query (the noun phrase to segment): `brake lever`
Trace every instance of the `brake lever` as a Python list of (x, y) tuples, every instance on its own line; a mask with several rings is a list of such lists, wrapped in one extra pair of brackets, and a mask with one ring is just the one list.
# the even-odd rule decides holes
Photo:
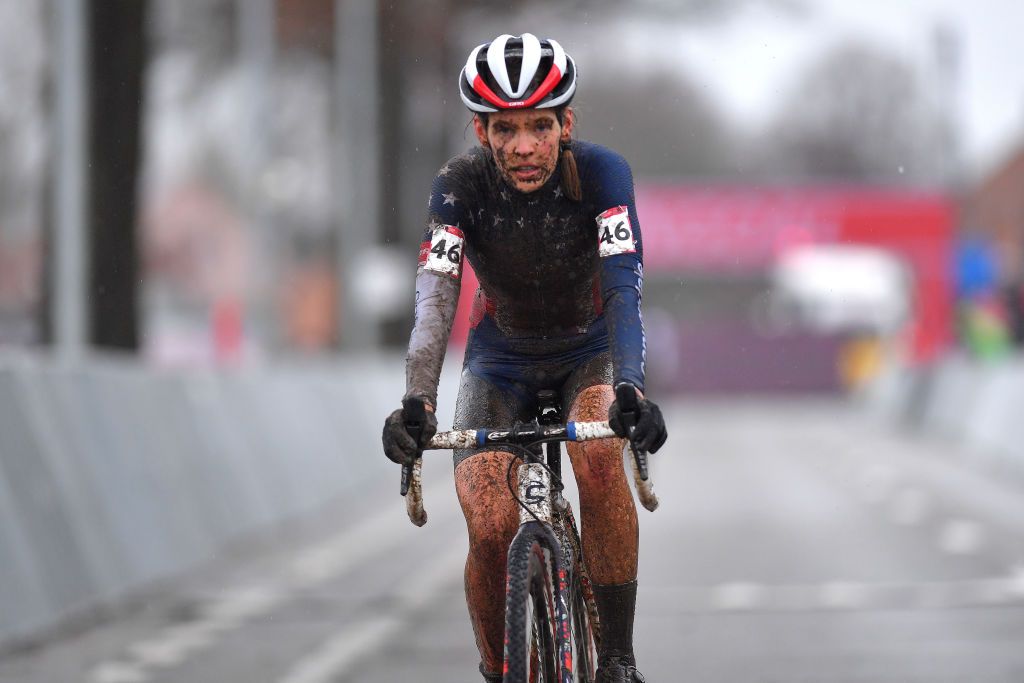
[[(426, 419), (426, 411), (424, 401), (418, 397), (411, 397), (403, 400), (403, 412), (405, 419), (404, 426), (418, 447)], [(410, 462), (402, 464), (400, 493), (403, 497), (407, 495), (413, 475), (414, 463), (422, 457), (422, 449), (417, 448), (416, 456)]]
[(627, 432), (627, 439), (641, 480), (648, 481), (649, 475), (647, 453), (636, 448), (633, 437), (633, 433), (639, 417), (639, 403), (635, 387), (627, 383), (621, 383), (615, 389), (616, 400)]

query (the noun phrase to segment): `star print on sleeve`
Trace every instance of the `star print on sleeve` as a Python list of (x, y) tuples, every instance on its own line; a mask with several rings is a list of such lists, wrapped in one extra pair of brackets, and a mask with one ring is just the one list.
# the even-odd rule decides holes
[(443, 204), (450, 204), (454, 207), (456, 202), (458, 199), (453, 191), (450, 193), (442, 193), (444, 200)]
[(509, 197), (508, 193), (504, 190), (501, 190), (500, 195), (504, 201), (509, 201)]
[(545, 227), (551, 227), (555, 220), (549, 213), (545, 213), (545, 215), (543, 219), (543, 223)]
[(554, 194), (555, 198), (561, 198), (562, 194), (562, 190), (560, 186), (556, 186), (554, 190)]

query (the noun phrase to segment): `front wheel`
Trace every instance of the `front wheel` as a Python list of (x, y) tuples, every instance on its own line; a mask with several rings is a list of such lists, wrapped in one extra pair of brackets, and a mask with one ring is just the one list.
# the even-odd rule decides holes
[(560, 573), (559, 561), (553, 537), (543, 526), (527, 524), (521, 528), (509, 549), (506, 606), (504, 683), (562, 683), (571, 680), (571, 661), (561, 662), (560, 657), (571, 659), (568, 649), (568, 643), (562, 631), (567, 629), (564, 604), (561, 599), (556, 580)]
[(573, 663), (575, 670), (575, 683), (591, 683), (596, 680), (597, 656), (597, 648), (595, 622), (589, 609), (593, 599), (589, 586), (584, 584), (579, 572), (575, 572), (573, 576), (570, 595), (573, 649)]

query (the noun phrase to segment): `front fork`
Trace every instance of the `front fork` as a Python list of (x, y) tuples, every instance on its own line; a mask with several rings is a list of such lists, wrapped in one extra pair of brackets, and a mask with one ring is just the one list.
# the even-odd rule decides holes
[(566, 535), (563, 514), (567, 513), (572, 521), (572, 511), (560, 490), (552, 491), (551, 474), (545, 466), (537, 463), (523, 463), (518, 469), (518, 488), (521, 501), (519, 533), (535, 525), (541, 526), (560, 548), (561, 557), (551, 556), (558, 548), (546, 548), (545, 555), (553, 581), (552, 592), (554, 604), (550, 605), (553, 618), (554, 640), (558, 665), (557, 683), (574, 683), (572, 652), (571, 622), (569, 618), (571, 579), (575, 558), (581, 557), (578, 536), (574, 542)]
[(572, 574), (578, 577), (583, 600), (589, 619), (596, 649), (600, 649), (600, 620), (594, 596), (592, 583), (583, 553), (581, 540), (571, 504), (558, 491), (554, 504), (554, 527), (556, 536), (562, 547), (565, 566), (571, 568)]

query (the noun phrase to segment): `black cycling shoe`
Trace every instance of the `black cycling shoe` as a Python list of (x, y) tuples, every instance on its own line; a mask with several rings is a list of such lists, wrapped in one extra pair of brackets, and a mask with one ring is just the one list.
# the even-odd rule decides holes
[(597, 672), (595, 683), (645, 683), (646, 679), (636, 668), (631, 657), (611, 655), (601, 659)]
[(485, 683), (502, 683), (503, 678), (503, 674), (499, 672), (497, 673), (492, 673), (485, 670), (483, 664), (481, 663), (478, 669), (483, 676)]

